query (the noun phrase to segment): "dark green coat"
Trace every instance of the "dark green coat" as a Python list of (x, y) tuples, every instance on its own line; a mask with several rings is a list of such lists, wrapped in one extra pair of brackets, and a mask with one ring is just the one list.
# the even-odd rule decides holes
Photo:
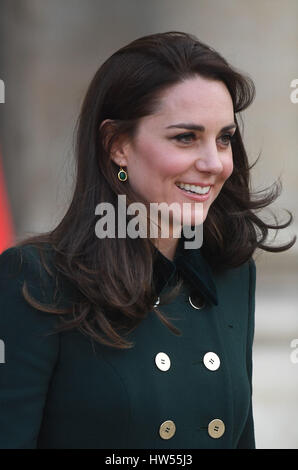
[[(93, 448), (116, 449), (205, 449), (255, 448), (251, 396), (252, 350), (254, 327), (255, 266), (253, 259), (238, 268), (225, 271), (221, 274), (212, 273), (199, 250), (189, 250), (182, 254), (177, 253), (173, 263), (159, 253), (154, 272), (156, 285), (161, 299), (175, 278), (175, 270), (185, 281), (181, 293), (169, 304), (159, 306), (183, 335), (177, 336), (162, 323), (153, 310), (129, 337), (136, 343), (133, 349), (117, 350), (94, 342), (77, 330), (46, 336), (58, 322), (55, 315), (38, 311), (27, 304), (21, 293), (22, 281), (27, 280), (30, 294), (46, 303), (51, 297), (53, 281), (41, 266), (36, 249), (30, 245), (22, 248), (13, 247), (0, 254), (0, 339), (4, 342), (5, 356), (0, 364), (0, 448)], [(205, 307), (196, 310), (189, 302), (189, 294), (194, 304), (198, 306), (198, 292), (205, 300)], [(69, 287), (66, 283), (61, 295), (71, 299)], [(214, 357), (221, 363), (216, 370), (211, 370)], [(163, 357), (170, 361), (170, 367), (163, 371)], [(209, 425), (215, 419), (222, 420), (215, 423), (212, 430)], [(160, 352), (165, 353), (157, 362)]]

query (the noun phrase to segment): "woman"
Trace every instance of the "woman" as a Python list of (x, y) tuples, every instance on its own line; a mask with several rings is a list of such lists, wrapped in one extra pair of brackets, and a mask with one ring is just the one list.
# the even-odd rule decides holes
[[(0, 332), (5, 345), (5, 361), (0, 370), (1, 429), (0, 446), (4, 448), (89, 448), (134, 449), (255, 448), (252, 406), (252, 349), (254, 325), (255, 266), (252, 256), (257, 248), (269, 251), (281, 251), (290, 248), (296, 240), (278, 248), (265, 245), (269, 228), (281, 229), (291, 224), (271, 226), (261, 220), (254, 211), (273, 202), (280, 190), (278, 183), (264, 196), (253, 199), (250, 191), (249, 164), (235, 115), (248, 107), (254, 97), (254, 86), (251, 80), (234, 69), (218, 53), (189, 34), (173, 31), (139, 38), (116, 52), (99, 68), (90, 85), (80, 115), (77, 136), (77, 180), (72, 202), (61, 223), (52, 232), (29, 238), (0, 255)], [(147, 213), (140, 218), (138, 228), (147, 229), (155, 221), (147, 210), (155, 203), (175, 204), (168, 218), (168, 236), (161, 236), (166, 211), (161, 211), (156, 235), (135, 236), (131, 226), (134, 222), (132, 209), (135, 202), (144, 204)], [(94, 216), (103, 214), (100, 203), (110, 203), (115, 210), (117, 234)], [(205, 237), (200, 247), (186, 245), (186, 240), (201, 236), (202, 224)], [(120, 216), (120, 196), (124, 197), (128, 214)], [(110, 212), (106, 225), (112, 222)]]

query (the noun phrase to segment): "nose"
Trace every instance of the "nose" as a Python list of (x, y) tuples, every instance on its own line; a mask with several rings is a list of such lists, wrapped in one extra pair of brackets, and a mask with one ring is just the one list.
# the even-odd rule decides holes
[(206, 172), (214, 174), (220, 174), (223, 170), (223, 164), (219, 154), (218, 149), (216, 143), (211, 143), (203, 147), (205, 148), (201, 148), (201, 152), (195, 163), (197, 169), (202, 172)]

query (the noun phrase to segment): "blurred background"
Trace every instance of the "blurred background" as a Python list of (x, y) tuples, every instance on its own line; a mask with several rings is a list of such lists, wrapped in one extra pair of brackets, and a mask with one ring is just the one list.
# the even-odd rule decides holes
[[(250, 161), (254, 162), (260, 153), (260, 159), (252, 171), (254, 189), (259, 190), (269, 186), (280, 176), (283, 183), (283, 192), (273, 207), (281, 222), (287, 220), (286, 208), (293, 213), (294, 223), (276, 238), (275, 243), (289, 241), (298, 231), (298, 105), (291, 101), (291, 82), (298, 77), (298, 0), (290, 0), (149, 0), (0, 0), (0, 78), (5, 86), (5, 103), (0, 103), (0, 216), (0, 252), (17, 241), (30, 235), (52, 229), (64, 215), (72, 195), (74, 170), (73, 145), (74, 127), (84, 95), (91, 79), (101, 63), (119, 48), (139, 37), (149, 34), (174, 30), (191, 33), (220, 52), (232, 65), (249, 75), (255, 82), (257, 94), (253, 105), (242, 114), (244, 125), (243, 135)], [(257, 448), (298, 448), (298, 430), (295, 425), (298, 414), (298, 355), (294, 350), (298, 345), (298, 243), (288, 251), (278, 254), (259, 252), (255, 255), (257, 267), (256, 322), (254, 353), (254, 411)], [(267, 210), (263, 215), (268, 220), (274, 220)]]

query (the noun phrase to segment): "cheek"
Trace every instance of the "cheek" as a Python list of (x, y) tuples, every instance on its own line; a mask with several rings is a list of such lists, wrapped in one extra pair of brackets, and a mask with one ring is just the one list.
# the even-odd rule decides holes
[(181, 172), (184, 168), (183, 161), (180, 156), (176, 158), (174, 153), (169, 150), (169, 147), (160, 142), (157, 144), (150, 142), (146, 139), (146, 143), (142, 143), (138, 148), (136, 159), (138, 159), (138, 166), (145, 168), (148, 172), (148, 174), (153, 174), (160, 180), (165, 180), (172, 176), (175, 177), (176, 174)]
[(222, 177), (225, 182), (231, 175), (233, 171), (233, 160), (232, 156), (223, 162), (223, 168)]
[(159, 146), (154, 144), (149, 141), (143, 142), (137, 148), (136, 153), (134, 157), (135, 163), (139, 167), (145, 168), (152, 172), (157, 172), (163, 163), (162, 153)]

